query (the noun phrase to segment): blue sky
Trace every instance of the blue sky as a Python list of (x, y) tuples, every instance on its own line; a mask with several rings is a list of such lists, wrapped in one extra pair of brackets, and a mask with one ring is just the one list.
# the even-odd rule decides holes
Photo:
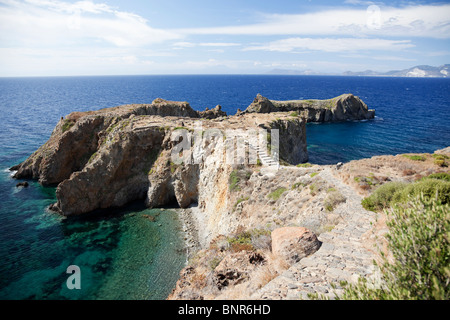
[(403, 1), (385, 2), (354, 0), (338, 1), (236, 0), (219, 1), (211, 0), (165, 0), (129, 1), (107, 0), (83, 1), (55, 0), (0, 0), (0, 76), (120, 75), (127, 74), (261, 74), (274, 69), (307, 70), (330, 73), (368, 70), (385, 71), (402, 69), (423, 64), (438, 66), (450, 62), (450, 3), (446, 1)]

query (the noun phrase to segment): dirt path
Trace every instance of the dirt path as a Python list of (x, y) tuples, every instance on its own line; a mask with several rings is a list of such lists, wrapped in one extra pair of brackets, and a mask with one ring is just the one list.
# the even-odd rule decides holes
[[(348, 186), (333, 174), (336, 169), (330, 166), (323, 169), (319, 174), (322, 178), (330, 183), (348, 199), (334, 211), (342, 217), (342, 221), (330, 231), (322, 233), (319, 238), (323, 245), (317, 252), (295, 264), (282, 274), (257, 291), (251, 298), (256, 299), (308, 299), (308, 293), (315, 293), (322, 294), (332, 299), (338, 294), (342, 292), (342, 288), (338, 285), (340, 281), (355, 282), (360, 277), (377, 277), (373, 261), (376, 257), (372, 248), (373, 239), (370, 235), (376, 220), (376, 213), (365, 210), (361, 205), (361, 198), (352, 187)], [(337, 288), (333, 290), (331, 283), (337, 284)]]

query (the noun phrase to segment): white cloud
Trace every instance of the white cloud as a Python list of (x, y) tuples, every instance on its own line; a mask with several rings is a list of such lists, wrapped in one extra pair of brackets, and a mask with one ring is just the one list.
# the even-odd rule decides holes
[(417, 61), (417, 59), (408, 58), (397, 56), (372, 56), (374, 57), (370, 57), (375, 60), (386, 61)]
[(181, 38), (177, 33), (150, 27), (145, 19), (135, 14), (116, 10), (105, 4), (97, 4), (90, 1), (82, 1), (71, 3), (55, 0), (51, 1), (39, 0), (28, 0), (24, 2), (13, 0), (3, 0), (0, 9), (0, 39), (3, 46), (12, 46), (35, 47), (51, 46), (56, 47), (70, 45), (101, 45), (107, 44), (120, 47), (124, 46), (139, 47), (174, 39)]
[(414, 47), (410, 40), (397, 40), (375, 39), (342, 38), (341, 38), (289, 38), (271, 42), (267, 44), (252, 46), (242, 49), (245, 51), (261, 50), (266, 51), (291, 52), (297, 50), (307, 50), (331, 52), (354, 52), (364, 50), (403, 50), (409, 48)]
[(204, 47), (233, 47), (242, 45), (238, 43), (222, 42), (202, 42), (196, 43), (192, 42), (180, 41), (182, 42), (177, 42), (173, 44), (173, 47), (175, 47), (179, 49), (182, 48), (190, 48), (199, 46)]
[(206, 43), (199, 43), (200, 46), (213, 47), (229, 47), (240, 46), (240, 44), (238, 43), (232, 43), (214, 42), (210, 42)]
[[(194, 34), (211, 35), (216, 34), (239, 35), (303, 35), (352, 36), (356, 37), (377, 36), (450, 38), (450, 4), (438, 5), (409, 6), (400, 8), (380, 7), (380, 11), (367, 11), (367, 9), (336, 9), (300, 14), (273, 14), (265, 15), (264, 21), (260, 23), (247, 25), (204, 28), (196, 28), (182, 29), (176, 31), (185, 34)], [(373, 24), (374, 18), (377, 24)]]

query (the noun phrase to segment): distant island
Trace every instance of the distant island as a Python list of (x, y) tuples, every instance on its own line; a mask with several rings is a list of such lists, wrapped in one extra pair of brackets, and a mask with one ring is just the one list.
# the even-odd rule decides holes
[(428, 77), (433, 78), (448, 78), (450, 73), (450, 64), (446, 64), (444, 65), (435, 67), (427, 65), (420, 65), (412, 67), (408, 69), (398, 70), (394, 70), (386, 72), (379, 72), (371, 70), (359, 71), (355, 72), (351, 71), (347, 71), (340, 74), (327, 73), (323, 73), (312, 70), (303, 70), (281, 69), (273, 69), (266, 74), (283, 75), (330, 75), (353, 76), (368, 76), (391, 77), (419, 77), (424, 78)]

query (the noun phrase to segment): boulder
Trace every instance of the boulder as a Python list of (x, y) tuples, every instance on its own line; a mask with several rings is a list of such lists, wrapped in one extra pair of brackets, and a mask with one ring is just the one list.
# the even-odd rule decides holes
[(272, 251), (275, 255), (284, 259), (291, 264), (298, 262), (303, 258), (308, 256), (316, 252), (320, 248), (321, 244), (314, 233), (307, 229), (302, 227), (283, 227), (274, 230), (271, 235), (272, 239)]
[(16, 187), (23, 187), (25, 188), (29, 186), (29, 183), (25, 181), (26, 182), (20, 182), (16, 184)]
[(260, 94), (257, 94), (257, 95), (253, 102), (248, 107), (245, 111), (247, 113), (266, 113), (275, 112), (278, 110), (277, 109), (274, 105), (268, 98), (264, 97)]
[(212, 109), (206, 108), (205, 111), (201, 112), (198, 112), (198, 113), (201, 118), (208, 119), (213, 119), (221, 117), (225, 117), (227, 116), (226, 112), (222, 111), (221, 107), (222, 106), (218, 105), (216, 107)]

